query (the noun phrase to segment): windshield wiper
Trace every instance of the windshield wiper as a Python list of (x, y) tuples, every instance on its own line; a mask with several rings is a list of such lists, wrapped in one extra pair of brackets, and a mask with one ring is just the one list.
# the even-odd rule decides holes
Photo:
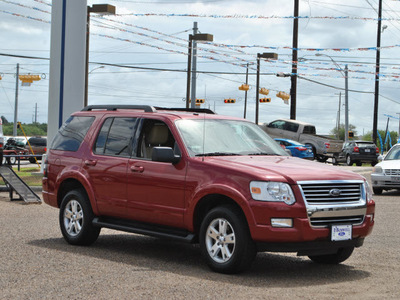
[(251, 153), (246, 155), (252, 156), (261, 155), (269, 156), (278, 155), (274, 153), (258, 152), (256, 153)]
[(205, 153), (197, 154), (194, 156), (238, 156), (242, 155), (237, 153), (221, 152), (213, 152), (209, 153)]

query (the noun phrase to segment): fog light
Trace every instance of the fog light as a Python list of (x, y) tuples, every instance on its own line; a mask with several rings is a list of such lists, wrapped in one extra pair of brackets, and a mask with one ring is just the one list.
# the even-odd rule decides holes
[(371, 214), (366, 216), (370, 218), (370, 223), (373, 223), (374, 221), (374, 214)]
[(289, 228), (293, 227), (293, 219), (289, 218), (271, 218), (271, 223), (272, 227), (283, 228)]

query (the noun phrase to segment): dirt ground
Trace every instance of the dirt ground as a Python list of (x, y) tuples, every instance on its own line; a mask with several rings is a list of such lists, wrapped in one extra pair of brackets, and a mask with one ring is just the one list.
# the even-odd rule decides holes
[(237, 275), (223, 275), (211, 272), (201, 257), (198, 246), (178, 243), (139, 235), (124, 233), (103, 229), (98, 241), (90, 247), (80, 247), (68, 245), (62, 238), (58, 223), (58, 210), (47, 205), (27, 204), (19, 201), (11, 202), (8, 198), (8, 193), (2, 192), (0, 196), (0, 299), (185, 299), (189, 298), (196, 299), (400, 299), (400, 237), (398, 220), (400, 193), (387, 193), (381, 196), (375, 196), (376, 204), (376, 222), (373, 234), (366, 239), (363, 247), (356, 249), (352, 256), (341, 265), (329, 266), (315, 264), (305, 257), (298, 257), (294, 254), (259, 253), (251, 269), (245, 273)]

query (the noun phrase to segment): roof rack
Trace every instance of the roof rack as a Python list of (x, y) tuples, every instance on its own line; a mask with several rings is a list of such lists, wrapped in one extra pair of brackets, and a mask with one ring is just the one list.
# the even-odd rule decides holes
[(147, 105), (90, 105), (85, 107), (80, 111), (91, 111), (99, 109), (110, 111), (114, 111), (118, 109), (133, 109), (144, 110), (144, 112), (156, 112), (156, 110), (154, 107)]
[(211, 114), (215, 114), (215, 112), (209, 109), (195, 108), (175, 108), (155, 107), (147, 105), (91, 105), (84, 107), (81, 111), (105, 110), (110, 111), (114, 111), (118, 109), (131, 109), (144, 110), (144, 112), (157, 112), (157, 110), (176, 111), (185, 112), (202, 113)]
[(195, 108), (173, 108), (157, 107), (153, 107), (158, 110), (176, 111), (187, 112), (202, 113), (211, 114), (215, 114), (215, 112), (209, 109)]

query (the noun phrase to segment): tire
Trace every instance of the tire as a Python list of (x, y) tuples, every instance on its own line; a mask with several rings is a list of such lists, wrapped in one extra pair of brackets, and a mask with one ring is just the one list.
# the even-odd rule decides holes
[(309, 256), (309, 257), (313, 262), (321, 264), (338, 264), (348, 259), (351, 255), (353, 253), (354, 247), (348, 247), (344, 248), (339, 248), (336, 254), (322, 255)]
[(332, 164), (334, 165), (338, 165), (338, 162), (336, 156), (333, 156), (332, 159)]
[(15, 165), (17, 161), (17, 158), (15, 157), (10, 157), (9, 160), (9, 164), (11, 165)]
[(29, 160), (30, 163), (35, 163), (36, 161), (34, 157), (30, 157)]
[(371, 161), (371, 166), (375, 166), (378, 162), (379, 161), (373, 161), (372, 163)]
[(383, 191), (383, 189), (382, 188), (374, 187), (373, 188), (373, 193), (377, 195), (381, 195)]
[(348, 166), (352, 166), (353, 164), (353, 162), (350, 155), (347, 155), (346, 159), (346, 163)]
[(89, 200), (84, 190), (81, 189), (77, 190), (73, 190), (66, 194), (62, 201), (59, 214), (59, 220), (61, 231), (65, 240), (70, 244), (75, 245), (90, 245), (96, 241), (100, 232), (100, 228), (93, 226), (92, 222), (94, 215), (90, 205)]
[(229, 274), (238, 273), (250, 268), (256, 254), (256, 246), (251, 238), (247, 223), (240, 210), (232, 206), (221, 206), (213, 209), (207, 214), (202, 222), (200, 230), (200, 246), (202, 254), (205, 258), (209, 267), (214, 271), (221, 273)]

